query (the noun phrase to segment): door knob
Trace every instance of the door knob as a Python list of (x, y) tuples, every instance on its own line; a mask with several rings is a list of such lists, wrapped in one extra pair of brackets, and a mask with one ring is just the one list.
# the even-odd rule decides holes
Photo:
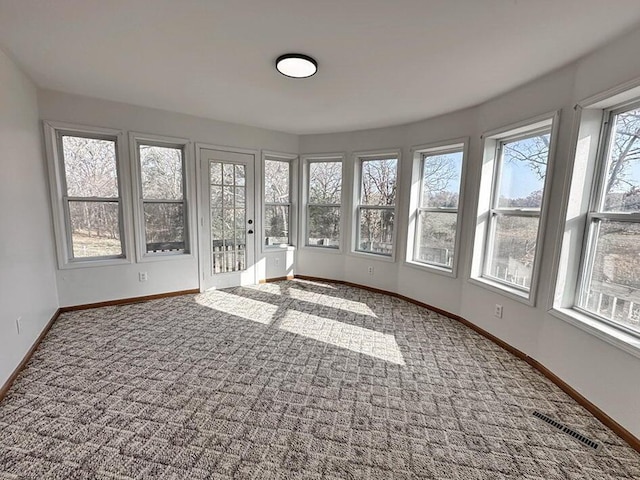
[(247, 233), (249, 234), (253, 234), (254, 233), (253, 230), (250, 229), (250, 231), (249, 229)]
[(253, 220), (249, 219), (248, 222), (249, 225), (253, 224)]

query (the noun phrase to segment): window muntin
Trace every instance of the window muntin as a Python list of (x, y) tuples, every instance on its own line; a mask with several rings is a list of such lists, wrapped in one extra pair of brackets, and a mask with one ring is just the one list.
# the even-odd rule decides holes
[(265, 158), (264, 164), (264, 244), (272, 247), (291, 244), (290, 226), (291, 222), (291, 164), (289, 160)]
[(63, 188), (62, 198), (65, 217), (65, 226), (67, 241), (67, 258), (72, 261), (98, 260), (124, 257), (122, 210), (118, 170), (117, 137), (95, 135), (86, 135), (74, 132), (66, 132), (58, 131), (57, 140), (61, 161)]
[(587, 215), (587, 232), (579, 282), (576, 308), (635, 335), (640, 335), (640, 251), (638, 247), (640, 240), (640, 105), (635, 105), (611, 111), (606, 114), (606, 126), (596, 178), (595, 196), (592, 200), (592, 207)]
[(246, 199), (246, 165), (226, 163), (211, 160), (209, 164), (210, 213), (211, 241), (211, 273), (213, 274), (242, 271), (246, 269), (247, 250), (246, 245), (247, 236), (246, 231), (247, 220)]
[(536, 257), (545, 184), (550, 149), (551, 127), (545, 127), (516, 137), (503, 138), (498, 141), (492, 188), (492, 200), (489, 212), (488, 230), (482, 276), (524, 292), (529, 292), (531, 288)]
[(436, 151), (422, 154), (421, 164), (420, 197), (419, 206), (417, 212), (417, 224), (413, 255), (413, 261), (452, 271), (455, 254), (457, 232), (458, 212), (464, 152), (462, 148), (440, 149)]
[(340, 247), (340, 233), (342, 186), (342, 160), (308, 160), (307, 191), (308, 199), (306, 209), (306, 227), (307, 231), (306, 246), (330, 248), (336, 249)]
[(360, 158), (359, 181), (359, 191), (357, 209), (357, 230), (356, 251), (376, 254), (389, 257), (393, 255), (394, 239), (395, 206), (397, 190), (397, 175), (398, 157), (379, 157), (377, 158)]
[(141, 211), (142, 223), (141, 234), (143, 238), (142, 244), (146, 255), (177, 254), (189, 253), (187, 218), (187, 199), (185, 193), (185, 176), (184, 145), (169, 145), (138, 141), (136, 151), (139, 170), (140, 198), (139, 207)]

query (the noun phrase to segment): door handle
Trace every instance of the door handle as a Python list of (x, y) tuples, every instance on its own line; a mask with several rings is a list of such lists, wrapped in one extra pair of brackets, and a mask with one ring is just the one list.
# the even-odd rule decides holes
[(248, 222), (249, 225), (253, 224), (253, 220), (249, 219)]
[(253, 234), (254, 233), (253, 230), (250, 229), (250, 231), (249, 229), (247, 233), (249, 234)]

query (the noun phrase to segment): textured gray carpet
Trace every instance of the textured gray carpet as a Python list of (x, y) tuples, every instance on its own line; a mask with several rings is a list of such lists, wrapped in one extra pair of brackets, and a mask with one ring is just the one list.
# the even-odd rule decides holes
[[(0, 406), (0, 478), (44, 479), (108, 478), (217, 479), (499, 479), (503, 478), (552, 479), (607, 479), (640, 478), (640, 456), (540, 374), (461, 324), (395, 298), (335, 284), (291, 281), (64, 314), (60, 317)], [(605, 445), (596, 453), (530, 415), (534, 409), (556, 418)]]

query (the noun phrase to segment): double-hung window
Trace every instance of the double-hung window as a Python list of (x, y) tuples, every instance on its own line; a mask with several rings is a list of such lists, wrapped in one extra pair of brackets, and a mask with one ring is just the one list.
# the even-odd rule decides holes
[(411, 261), (450, 272), (454, 269), (455, 257), (458, 234), (459, 207), (460, 203), (462, 171), (464, 154), (464, 144), (458, 144), (428, 149), (420, 150), (415, 153), (419, 162), (420, 187), (418, 204), (415, 210), (415, 233)]
[(359, 180), (356, 210), (357, 233), (356, 238), (356, 251), (392, 257), (394, 252), (395, 234), (395, 219), (397, 187), (398, 154), (390, 155), (357, 156), (357, 169)]
[(472, 279), (531, 304), (535, 302), (536, 279), (539, 270), (541, 242), (547, 201), (553, 138), (554, 117), (543, 119), (485, 136), (485, 151), (478, 206), (478, 226), (472, 268)]
[(551, 129), (545, 127), (539, 131), (529, 132), (521, 136), (501, 140), (498, 145), (497, 161), (495, 167), (492, 206), (489, 213), (489, 231), (483, 275), (491, 279), (525, 291), (530, 289), (537, 250), (541, 211), (549, 153)]
[(123, 188), (120, 175), (119, 132), (94, 129), (75, 129), (71, 126), (57, 126), (45, 124), (48, 154), (52, 158), (51, 167), (52, 190), (60, 266), (85, 265), (97, 261), (107, 262), (126, 258), (122, 197)]
[(139, 250), (142, 257), (182, 254), (189, 253), (187, 197), (185, 159), (187, 140), (176, 143), (138, 137), (132, 134), (132, 141), (135, 151), (135, 175), (137, 182), (137, 210), (136, 215), (138, 226)]
[(595, 182), (590, 208), (588, 212), (584, 246), (580, 271), (576, 307), (586, 313), (636, 335), (640, 334), (640, 104), (636, 103), (605, 112), (605, 126), (594, 176)]
[(306, 189), (307, 193), (306, 216), (306, 246), (332, 248), (336, 249), (340, 247), (341, 208), (342, 192), (342, 158), (309, 158), (306, 163), (307, 167), (307, 182)]
[(264, 243), (265, 247), (276, 247), (292, 244), (291, 230), (292, 210), (292, 164), (292, 159), (273, 156), (266, 156), (264, 160)]

